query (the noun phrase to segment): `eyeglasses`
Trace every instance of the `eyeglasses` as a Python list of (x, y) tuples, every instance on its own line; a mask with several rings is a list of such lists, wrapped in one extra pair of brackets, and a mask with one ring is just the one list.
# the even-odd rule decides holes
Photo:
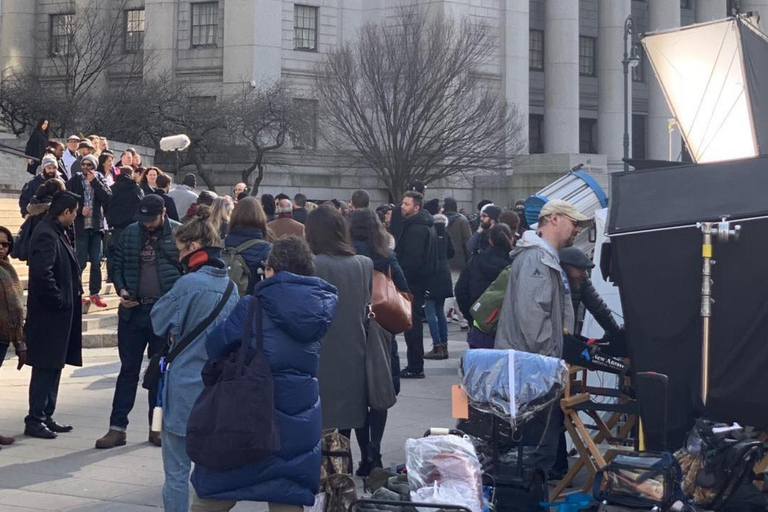
[(88, 168), (94, 168), (94, 166), (90, 163), (83, 162), (82, 164), (81, 162), (81, 167)]
[(6, 249), (10, 247), (10, 242), (0, 242), (0, 248)]

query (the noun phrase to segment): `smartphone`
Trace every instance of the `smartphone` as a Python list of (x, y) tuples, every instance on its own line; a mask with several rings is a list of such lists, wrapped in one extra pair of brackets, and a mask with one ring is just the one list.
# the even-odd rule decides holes
[(127, 296), (123, 297), (124, 300), (132, 302), (139, 302), (139, 300), (137, 297), (133, 296)]

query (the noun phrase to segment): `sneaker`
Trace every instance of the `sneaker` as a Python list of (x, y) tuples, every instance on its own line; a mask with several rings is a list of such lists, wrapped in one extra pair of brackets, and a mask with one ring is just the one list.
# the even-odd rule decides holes
[(126, 433), (121, 431), (110, 429), (107, 434), (102, 437), (96, 441), (95, 447), (98, 449), (110, 449), (118, 446), (122, 446), (126, 444)]
[(453, 321), (458, 323), (459, 322), (462, 320), (458, 312), (453, 311), (451, 314), (450, 319)]
[(400, 378), (405, 379), (424, 379), (425, 375), (423, 371), (419, 372), (415, 372), (407, 368), (400, 373)]
[(469, 326), (467, 321), (463, 319), (459, 321), (459, 326), (461, 330), (468, 330)]
[(90, 298), (90, 302), (97, 307), (103, 308), (107, 307), (107, 305), (99, 295), (92, 295)]
[(452, 320), (453, 322), (454, 309), (452, 308), (450, 309), (449, 309), (445, 316), (446, 316), (446, 321), (450, 323)]

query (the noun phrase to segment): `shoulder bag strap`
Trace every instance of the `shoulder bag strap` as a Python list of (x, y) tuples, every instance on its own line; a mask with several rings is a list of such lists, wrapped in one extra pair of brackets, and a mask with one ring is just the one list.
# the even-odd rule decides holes
[(260, 243), (264, 243), (266, 242), (260, 239), (252, 239), (246, 241), (235, 247), (235, 252), (238, 254), (247, 249)]
[(237, 357), (237, 367), (235, 375), (237, 376), (241, 375), (244, 367), (248, 347), (249, 347), (254, 317), (258, 310), (259, 316), (261, 309), (260, 299), (254, 296), (249, 302), (248, 309), (247, 318), (243, 328), (243, 332), (240, 346)]
[(225, 293), (211, 314), (195, 327), (195, 329), (183, 337), (174, 347), (166, 357), (166, 364), (170, 364), (175, 358), (213, 322), (218, 316), (234, 290), (234, 282), (229, 280)]

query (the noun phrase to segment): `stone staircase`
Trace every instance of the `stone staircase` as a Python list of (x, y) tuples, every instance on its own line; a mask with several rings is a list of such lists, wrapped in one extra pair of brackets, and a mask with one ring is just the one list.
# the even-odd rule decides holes
[[(102, 274), (103, 282), (100, 295), (107, 304), (107, 308), (99, 308), (89, 304), (83, 307), (82, 327), (83, 333), (83, 348), (89, 348), (117, 346), (117, 326), (118, 322), (117, 311), (119, 300), (113, 285), (106, 282), (106, 265), (102, 263)], [(18, 199), (4, 194), (4, 197), (0, 197), (0, 225), (7, 227), (13, 234), (17, 232), (23, 221), (18, 208)], [(25, 262), (11, 259), (21, 281), (26, 293), (28, 281), (28, 268)], [(82, 279), (86, 293), (90, 268), (89, 264), (83, 273)]]

